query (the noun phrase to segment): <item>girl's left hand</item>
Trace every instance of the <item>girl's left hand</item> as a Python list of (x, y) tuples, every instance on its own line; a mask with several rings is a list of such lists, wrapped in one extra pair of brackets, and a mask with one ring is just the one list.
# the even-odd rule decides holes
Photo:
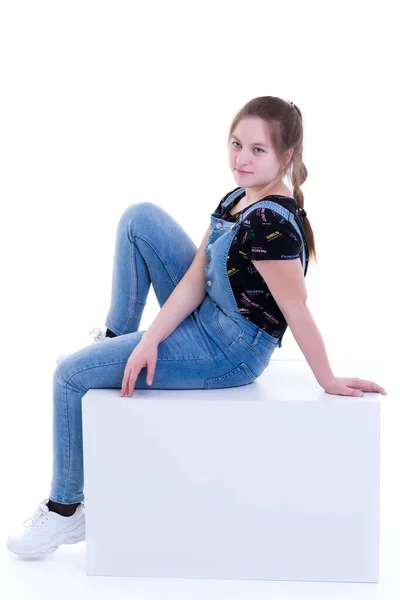
[(382, 395), (386, 395), (386, 391), (379, 385), (370, 381), (357, 378), (353, 378), (333, 377), (326, 385), (322, 386), (327, 393), (349, 396), (355, 396), (360, 397), (364, 395), (361, 390), (369, 392), (381, 393)]

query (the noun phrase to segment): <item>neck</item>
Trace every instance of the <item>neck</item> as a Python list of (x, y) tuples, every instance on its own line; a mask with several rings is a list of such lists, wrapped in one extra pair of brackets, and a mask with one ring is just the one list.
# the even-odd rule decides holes
[(247, 204), (251, 204), (260, 200), (267, 195), (274, 194), (288, 196), (292, 195), (290, 191), (287, 186), (283, 184), (281, 180), (277, 181), (274, 181), (264, 186), (256, 188), (245, 188), (245, 194), (244, 198), (247, 202)]

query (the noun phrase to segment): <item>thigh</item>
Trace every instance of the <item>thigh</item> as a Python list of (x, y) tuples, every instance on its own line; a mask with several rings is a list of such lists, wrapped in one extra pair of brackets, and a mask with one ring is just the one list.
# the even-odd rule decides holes
[[(156, 366), (152, 386), (146, 384), (147, 366), (143, 367), (139, 373), (135, 385), (135, 389), (206, 389), (216, 387), (231, 387), (250, 383), (254, 378), (246, 365), (241, 364), (242, 360), (236, 361), (219, 350), (218, 346), (214, 346), (210, 340), (205, 339), (191, 315), (163, 341), (158, 345)], [(62, 385), (68, 385), (83, 395), (90, 389), (112, 388), (121, 389), (126, 365), (131, 353), (141, 340), (145, 331), (139, 331), (111, 338), (105, 341), (87, 346), (64, 359), (57, 367), (54, 374), (55, 380)]]
[(164, 304), (176, 286), (183, 277), (192, 263), (198, 249), (190, 237), (179, 223), (161, 207), (151, 202), (142, 202), (132, 205), (126, 209), (121, 218), (119, 229), (120, 233), (125, 232), (127, 225), (131, 237), (145, 261), (155, 293), (160, 306)]

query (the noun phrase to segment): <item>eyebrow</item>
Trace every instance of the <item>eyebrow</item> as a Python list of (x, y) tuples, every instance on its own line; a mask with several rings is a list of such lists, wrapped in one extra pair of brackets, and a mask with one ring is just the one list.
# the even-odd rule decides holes
[[(253, 145), (269, 147), (269, 145), (268, 144), (258, 143), (254, 143)], [(241, 143), (240, 141), (236, 136), (232, 135), (231, 137), (235, 139), (240, 143)]]

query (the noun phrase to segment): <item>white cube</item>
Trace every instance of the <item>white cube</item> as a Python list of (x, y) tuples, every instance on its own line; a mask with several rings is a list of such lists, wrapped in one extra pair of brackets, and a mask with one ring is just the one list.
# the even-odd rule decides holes
[[(153, 577), (247, 579), (341, 582), (379, 582), (380, 426), (380, 394), (366, 392), (362, 398), (325, 394), (305, 361), (272, 360), (263, 374), (251, 385), (215, 390), (177, 390), (135, 389), (133, 396), (121, 398), (118, 389), (92, 389), (82, 400), (86, 521), (86, 571), (88, 575)], [(330, 361), (335, 375), (369, 379), (383, 385), (378, 361)]]

